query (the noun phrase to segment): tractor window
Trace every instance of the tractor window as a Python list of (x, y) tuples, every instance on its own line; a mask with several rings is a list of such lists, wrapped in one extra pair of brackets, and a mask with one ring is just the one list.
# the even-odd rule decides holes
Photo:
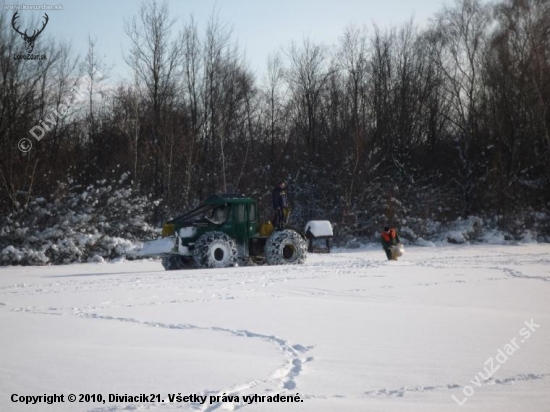
[(221, 205), (216, 207), (212, 210), (211, 220), (212, 220), (217, 223), (222, 223), (226, 221), (226, 213), (227, 207), (226, 209), (225, 205)]
[(249, 211), (248, 218), (250, 222), (254, 222), (256, 220), (255, 213), (255, 206), (256, 205), (253, 204), (249, 205)]
[(237, 205), (236, 210), (236, 219), (237, 223), (244, 223), (245, 221), (245, 205)]

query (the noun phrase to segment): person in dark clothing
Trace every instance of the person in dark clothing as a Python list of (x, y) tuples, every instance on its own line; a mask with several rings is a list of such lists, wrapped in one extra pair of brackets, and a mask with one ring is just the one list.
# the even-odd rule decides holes
[(275, 216), (273, 222), (275, 228), (280, 229), (284, 229), (285, 219), (285, 210), (287, 211), (288, 206), (288, 202), (286, 190), (286, 181), (280, 181), (278, 185), (274, 189), (272, 193), (272, 198), (273, 208), (275, 212)]
[(396, 229), (386, 226), (381, 234), (381, 243), (388, 259), (389, 260), (398, 260), (393, 258), (391, 250), (391, 247), (400, 243), (400, 239), (397, 233)]

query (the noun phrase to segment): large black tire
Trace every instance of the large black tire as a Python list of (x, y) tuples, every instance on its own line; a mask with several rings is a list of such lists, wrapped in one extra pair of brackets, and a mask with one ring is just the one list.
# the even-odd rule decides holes
[(238, 254), (237, 247), (235, 241), (226, 234), (222, 232), (212, 231), (214, 232), (208, 232), (201, 236), (195, 243), (193, 253), (193, 258), (197, 267), (202, 268), (218, 268), (232, 266), (236, 265)]
[(166, 256), (162, 258), (162, 264), (165, 270), (175, 270), (190, 269), (194, 267), (194, 261), (188, 257), (174, 255), (170, 256)]
[(276, 231), (267, 239), (265, 247), (266, 260), (268, 265), (282, 265), (303, 264), (307, 257), (307, 245), (305, 241), (299, 233), (293, 230), (286, 229), (281, 231)]

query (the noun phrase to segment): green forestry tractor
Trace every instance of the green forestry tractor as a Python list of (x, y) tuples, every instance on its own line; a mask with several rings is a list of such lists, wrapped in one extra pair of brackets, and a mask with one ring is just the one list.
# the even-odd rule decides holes
[(163, 265), (166, 270), (174, 270), (196, 268), (219, 268), (231, 266), (258, 264), (278, 265), (301, 264), (305, 262), (307, 255), (307, 246), (304, 235), (295, 229), (274, 230), (270, 222), (259, 224), (257, 203), (254, 199), (237, 194), (222, 194), (210, 196), (196, 208), (164, 224), (161, 238), (145, 242), (139, 256), (161, 256)]

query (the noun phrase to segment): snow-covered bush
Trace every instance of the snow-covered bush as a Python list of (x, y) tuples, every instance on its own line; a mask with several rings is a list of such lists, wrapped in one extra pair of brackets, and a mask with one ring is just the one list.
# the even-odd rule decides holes
[(543, 212), (538, 212), (531, 210), (526, 210), (521, 212), (497, 217), (497, 226), (505, 235), (506, 240), (525, 242), (550, 242), (550, 215), (547, 211)]
[(478, 241), (481, 237), (483, 222), (483, 220), (478, 217), (473, 216), (466, 219), (458, 218), (451, 226), (450, 230), (449, 230), (446, 235), (448, 243), (453, 243), (458, 244), (465, 243), (471, 241)]
[(154, 204), (149, 198), (136, 194), (130, 186), (124, 184), (125, 174), (121, 180), (109, 182), (102, 180), (86, 187), (61, 183), (50, 199), (36, 198), (9, 215), (0, 217), (0, 265), (10, 265), (15, 264), (28, 265), (59, 264), (90, 261), (97, 262), (126, 255), (140, 247), (140, 239), (154, 236), (156, 231), (147, 222)]
[(335, 232), (335, 244), (341, 247), (353, 247), (355, 242), (362, 243), (379, 242), (380, 234), (387, 221), (392, 223), (398, 230), (401, 240), (406, 244), (432, 247), (437, 243), (451, 243), (458, 244), (473, 243), (504, 244), (522, 242), (550, 242), (550, 214), (545, 212), (524, 211), (512, 214), (508, 216), (471, 216), (448, 221), (438, 221), (434, 219), (415, 216), (404, 216), (393, 221), (379, 213), (370, 215), (366, 214), (359, 219), (358, 229), (346, 228)]

